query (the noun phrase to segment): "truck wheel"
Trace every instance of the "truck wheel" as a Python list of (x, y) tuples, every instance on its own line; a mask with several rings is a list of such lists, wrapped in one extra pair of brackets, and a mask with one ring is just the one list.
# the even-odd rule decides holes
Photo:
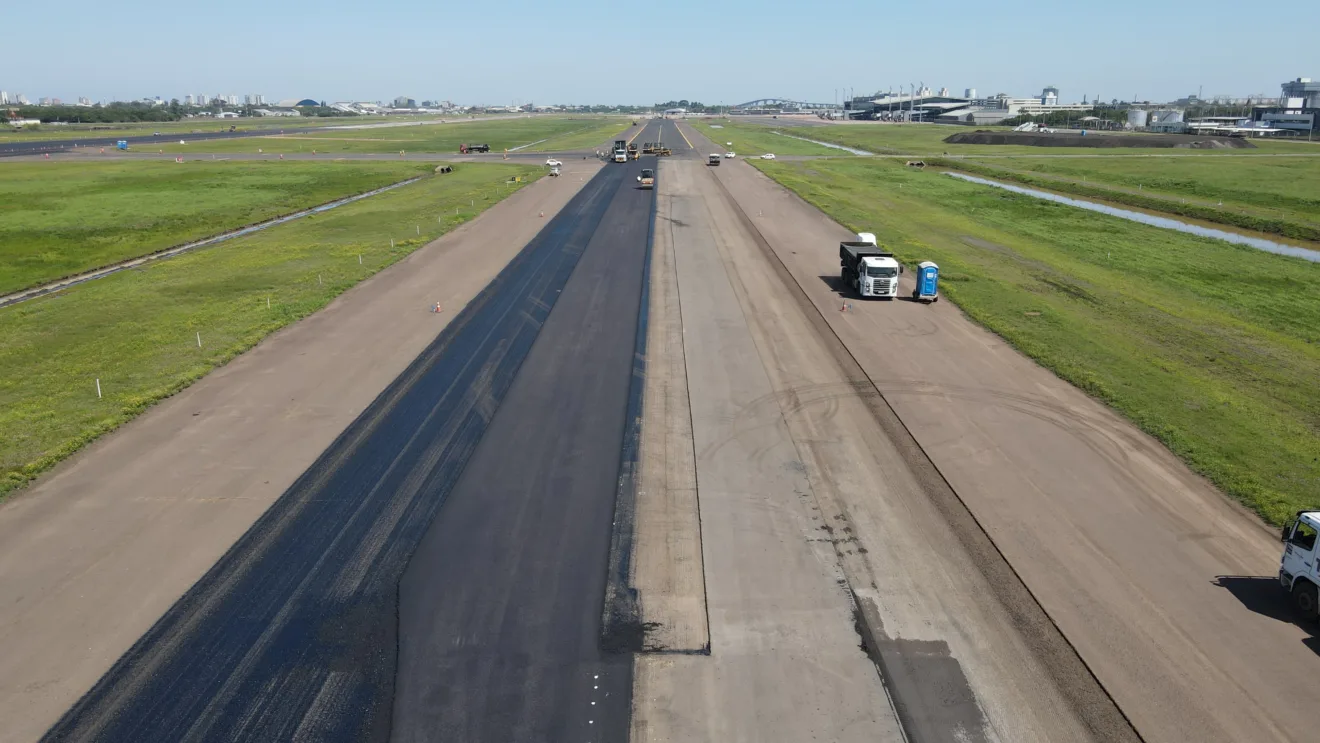
[(1294, 606), (1303, 619), (1309, 621), (1316, 621), (1320, 616), (1320, 593), (1314, 584), (1304, 581), (1300, 581), (1295, 584), (1292, 593)]

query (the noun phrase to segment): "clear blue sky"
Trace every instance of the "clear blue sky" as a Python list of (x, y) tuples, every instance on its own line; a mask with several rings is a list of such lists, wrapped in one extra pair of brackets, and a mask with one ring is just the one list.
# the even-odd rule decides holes
[(1223, 0), (1173, 3), (1129, 0), (1050, 3), (1002, 0), (895, 3), (830, 0), (812, 3), (678, 0), (633, 4), (581, 0), (448, 3), (419, 0), (385, 2), (212, 0), (199, 2), (61, 0), (57, 3), (8, 2), (0, 17), (6, 36), (0, 88), (13, 94), (100, 99), (228, 93), (335, 100), (385, 100), (397, 95), (469, 103), (650, 103), (672, 99), (735, 103), (771, 95), (830, 102), (839, 88), (851, 87), (859, 94), (909, 83), (1026, 96), (1054, 84), (1068, 103), (1088, 96), (1165, 100), (1192, 93), (1278, 96), (1280, 83), (1298, 76), (1320, 77), (1320, 54), (1312, 41), (1320, 24), (1320, 4), (1249, 5)]

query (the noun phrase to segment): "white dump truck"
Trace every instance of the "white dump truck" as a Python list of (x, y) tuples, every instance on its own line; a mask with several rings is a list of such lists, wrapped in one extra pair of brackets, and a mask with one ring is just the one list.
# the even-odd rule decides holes
[(1317, 536), (1320, 532), (1320, 511), (1300, 511), (1283, 527), (1282, 540), (1285, 545), (1280, 564), (1279, 578), (1283, 588), (1289, 592), (1295, 608), (1302, 617), (1309, 620), (1320, 618), (1320, 567), (1317, 563)]
[(852, 288), (862, 297), (875, 297), (892, 298), (897, 296), (899, 277), (903, 269), (892, 253), (879, 247), (872, 233), (859, 233), (857, 240), (840, 242), (841, 278), (844, 284)]

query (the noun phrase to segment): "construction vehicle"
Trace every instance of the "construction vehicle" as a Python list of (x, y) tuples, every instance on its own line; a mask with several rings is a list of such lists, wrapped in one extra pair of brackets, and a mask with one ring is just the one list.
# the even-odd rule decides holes
[(670, 149), (657, 141), (654, 148), (654, 154), (658, 156), (669, 156), (673, 154)]
[(637, 144), (629, 144), (627, 147), (628, 156), (630, 160), (635, 160), (639, 159), (640, 155)]
[(626, 163), (628, 159), (627, 146), (626, 140), (617, 140), (614, 142), (613, 155), (613, 161), (617, 163)]
[(655, 144), (650, 142), (645, 142), (642, 148), (642, 154), (654, 154), (655, 148)]
[(1300, 511), (1285, 523), (1282, 533), (1282, 540), (1285, 546), (1280, 562), (1279, 579), (1283, 588), (1289, 592), (1295, 609), (1304, 620), (1313, 621), (1320, 617), (1320, 563), (1316, 558), (1317, 534), (1320, 534), (1320, 511)]
[(653, 190), (655, 181), (654, 170), (648, 168), (641, 170), (641, 175), (638, 176), (639, 188), (644, 189)]
[(879, 247), (871, 233), (860, 233), (857, 241), (845, 241), (840, 243), (841, 280), (863, 297), (874, 297), (893, 298), (897, 296), (899, 277), (903, 270), (892, 253)]
[(710, 154), (708, 157), (708, 166), (719, 166), (722, 160), (721, 156), (718, 154)]
[(460, 147), (460, 154), (483, 153), (488, 153), (491, 147), (487, 144), (462, 144)]

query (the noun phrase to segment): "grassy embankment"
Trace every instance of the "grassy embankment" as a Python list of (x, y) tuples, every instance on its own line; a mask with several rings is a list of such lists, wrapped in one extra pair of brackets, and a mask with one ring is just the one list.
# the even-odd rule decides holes
[(936, 159), (940, 164), (993, 178), (1198, 219), (1299, 240), (1320, 241), (1320, 157), (1154, 157), (1146, 158), (1024, 158), (986, 159), (973, 162), (967, 159)]
[[(784, 155), (851, 156), (847, 152), (825, 147), (788, 136), (779, 135), (771, 128), (729, 120), (711, 119), (692, 119), (687, 122), (721, 147), (721, 152), (732, 149), (739, 156), (755, 157), (767, 153)], [(788, 134), (810, 138), (814, 129), (800, 127), (796, 129), (783, 129)], [(713, 126), (722, 127), (717, 130)], [(725, 143), (733, 142), (732, 146)]]
[(421, 116), (303, 117), (275, 117), (227, 119), (198, 118), (164, 122), (90, 123), (59, 125), (47, 124), (34, 128), (0, 129), (0, 144), (17, 142), (126, 136), (145, 136), (159, 132), (166, 136), (202, 132), (228, 131), (231, 126), (243, 131), (268, 130), (275, 133), (281, 130), (331, 126), (429, 121), (437, 121), (445, 117), (433, 115)]
[(0, 264), (7, 268), (0, 276), (0, 295), (179, 245), (430, 172), (434, 166), (425, 163), (193, 162), (118, 162), (75, 163), (53, 162), (6, 163), (0, 169)]
[(810, 127), (780, 127), (780, 130), (820, 141), (832, 142), (882, 155), (955, 156), (1032, 156), (1050, 158), (1066, 155), (1093, 157), (1136, 157), (1154, 155), (1191, 158), (1234, 157), (1282, 154), (1306, 154), (1320, 157), (1320, 143), (1294, 142), (1275, 140), (1252, 140), (1255, 149), (1196, 150), (1161, 148), (1050, 148), (1015, 145), (991, 145), (951, 144), (943, 140), (952, 134), (974, 132), (977, 127), (931, 124), (894, 124), (871, 122), (856, 122)]
[(917, 172), (887, 159), (843, 158), (799, 163), (755, 161), (756, 166), (851, 228), (872, 231), (908, 263), (931, 258), (942, 266), (944, 292), (968, 314), (1044, 366), (1121, 412), (1232, 496), (1276, 524), (1299, 508), (1320, 506), (1320, 275), (1315, 264), (1121, 220), (961, 181), (932, 172)]
[(167, 154), (210, 153), (261, 153), (273, 156), (281, 154), (317, 152), (331, 157), (339, 154), (440, 153), (456, 153), (462, 143), (485, 143), (491, 146), (490, 156), (497, 158), (504, 149), (530, 145), (526, 150), (531, 151), (593, 147), (630, 128), (630, 120), (596, 117), (534, 117), (526, 118), (419, 126), (312, 132), (218, 140), (204, 140), (182, 145), (176, 140), (157, 147)]
[[(345, 290), (455, 227), (522, 186), (507, 183), (514, 174), (531, 183), (543, 169), (532, 166), (472, 164), (457, 166), (453, 174), (438, 176), (315, 216), (157, 263), (144, 270), (121, 272), (51, 296), (0, 309), (0, 498), (98, 437), (110, 431), (248, 349), (270, 333), (320, 309)], [(97, 399), (95, 381), (99, 377), (105, 399)]]

